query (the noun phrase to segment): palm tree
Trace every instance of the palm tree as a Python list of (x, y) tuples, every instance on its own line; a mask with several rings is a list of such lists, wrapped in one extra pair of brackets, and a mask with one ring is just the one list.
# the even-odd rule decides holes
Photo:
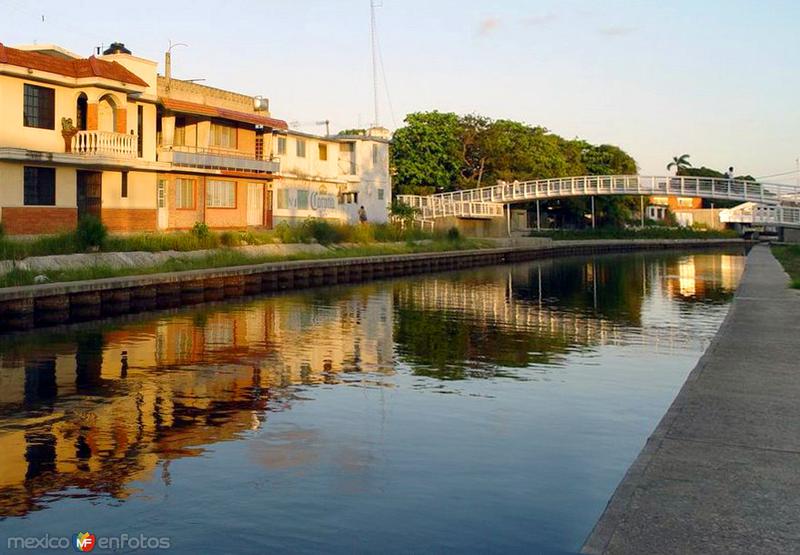
[(682, 154), (684, 155), (672, 157), (673, 159), (667, 166), (667, 170), (670, 171), (674, 168), (676, 169), (676, 174), (680, 175), (682, 170), (683, 170), (693, 166), (689, 161), (689, 154)]

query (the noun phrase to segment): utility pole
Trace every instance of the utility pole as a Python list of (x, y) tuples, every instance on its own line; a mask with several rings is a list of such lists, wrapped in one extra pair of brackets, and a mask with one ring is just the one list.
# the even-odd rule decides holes
[(370, 0), (371, 26), (370, 25), (371, 35), (372, 61), (373, 93), (374, 109), (374, 126), (379, 127), (379, 109), (378, 86), (378, 48), (376, 24), (376, 8), (382, 6), (382, 0)]

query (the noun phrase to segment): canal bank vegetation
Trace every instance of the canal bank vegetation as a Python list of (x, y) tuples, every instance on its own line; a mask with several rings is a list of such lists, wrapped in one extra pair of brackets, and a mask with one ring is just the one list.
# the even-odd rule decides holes
[(429, 238), (422, 240), (408, 240), (404, 242), (364, 243), (351, 243), (332, 245), (321, 252), (301, 252), (285, 255), (254, 255), (229, 247), (221, 247), (203, 256), (191, 258), (175, 257), (157, 265), (130, 267), (116, 267), (100, 264), (67, 269), (37, 271), (26, 269), (14, 268), (0, 277), (0, 287), (32, 285), (38, 282), (68, 282), (116, 277), (230, 267), (285, 261), (325, 259), (453, 251), (491, 247), (489, 242), (483, 240), (464, 238), (455, 229), (445, 233), (427, 234)]
[(734, 239), (740, 237), (734, 230), (712, 230), (696, 228), (682, 227), (647, 226), (645, 227), (634, 227), (624, 228), (606, 227), (594, 229), (574, 229), (533, 231), (530, 236), (550, 238), (554, 240), (601, 240), (634, 239)]
[(272, 230), (212, 231), (203, 223), (197, 223), (191, 231), (160, 233), (141, 233), (121, 235), (109, 235), (104, 225), (94, 218), (83, 219), (75, 231), (26, 239), (5, 237), (0, 228), (0, 260), (20, 260), (30, 257), (83, 253), (88, 251), (111, 252), (152, 252), (173, 251), (186, 252), (200, 250), (253, 245), (312, 243), (325, 245), (338, 244), (353, 244), (366, 245), (395, 242), (433, 240), (442, 235), (392, 223), (380, 224), (374, 223), (354, 225), (335, 223), (317, 219), (308, 219), (297, 225), (292, 225), (282, 222)]
[(772, 247), (772, 251), (790, 277), (791, 279), (791, 287), (800, 289), (800, 245), (776, 245)]

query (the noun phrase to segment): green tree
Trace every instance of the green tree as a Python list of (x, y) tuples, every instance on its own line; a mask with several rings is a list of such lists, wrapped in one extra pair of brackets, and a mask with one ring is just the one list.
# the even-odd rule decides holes
[(672, 161), (666, 166), (667, 171), (671, 171), (674, 167), (676, 170), (676, 174), (681, 176), (683, 171), (691, 167), (693, 165), (688, 160), (690, 156), (688, 154), (684, 154), (679, 156), (674, 156)]
[(423, 191), (425, 187), (447, 190), (455, 189), (462, 166), (463, 151), (459, 118), (455, 113), (432, 112), (409, 114), (405, 120), (406, 125), (395, 132), (392, 143), (391, 160), (394, 181), (397, 191), (402, 194), (415, 194)]

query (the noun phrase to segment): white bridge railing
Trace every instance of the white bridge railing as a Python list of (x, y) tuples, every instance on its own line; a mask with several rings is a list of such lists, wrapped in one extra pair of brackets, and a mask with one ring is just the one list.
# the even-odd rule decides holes
[(71, 148), (72, 152), (78, 154), (87, 155), (106, 156), (118, 158), (136, 158), (138, 151), (138, 139), (137, 135), (102, 131), (79, 131), (72, 139)]
[(398, 201), (418, 209), (422, 219), (427, 220), (450, 216), (486, 219), (496, 217), (502, 217), (504, 213), (504, 208), (502, 204), (471, 201), (455, 200), (448, 198), (442, 198), (437, 195), (424, 196), (410, 195), (397, 195)]
[(772, 206), (749, 204), (721, 211), (720, 220), (724, 223), (738, 223), (764, 225), (779, 226), (800, 227), (800, 207), (796, 206), (784, 206), (782, 205)]
[[(419, 209), (422, 217), (428, 219), (446, 216), (475, 217), (499, 217), (503, 215), (503, 204), (578, 196), (609, 195), (670, 196), (694, 197), (757, 203), (763, 206), (777, 206), (783, 203), (793, 203), (800, 199), (800, 189), (796, 186), (719, 178), (684, 176), (658, 176), (616, 175), (612, 176), (581, 176), (499, 184), (494, 186), (424, 196), (408, 195), (398, 195), (398, 200)], [(778, 216), (792, 218), (794, 213), (790, 210)]]

